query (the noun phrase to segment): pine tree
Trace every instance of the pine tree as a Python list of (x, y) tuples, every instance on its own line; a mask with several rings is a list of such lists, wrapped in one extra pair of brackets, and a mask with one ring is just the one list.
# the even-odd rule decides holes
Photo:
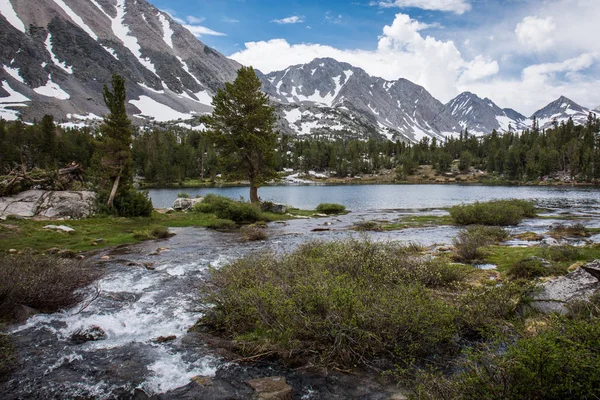
[(222, 165), (233, 175), (244, 176), (250, 181), (250, 202), (258, 202), (258, 188), (275, 175), (274, 164), (277, 133), (273, 130), (276, 120), (274, 108), (269, 105), (268, 96), (260, 91), (261, 83), (252, 67), (241, 67), (238, 72), (236, 80), (232, 83), (226, 83), (225, 88), (219, 91), (213, 100), (214, 112), (206, 120), (210, 136), (216, 145)]
[(112, 183), (112, 188), (106, 204), (112, 208), (115, 197), (117, 193), (129, 190), (132, 183), (132, 154), (131, 149), (133, 129), (131, 122), (127, 115), (125, 106), (126, 96), (125, 80), (119, 74), (114, 74), (112, 78), (112, 92), (105, 84), (103, 90), (104, 100), (110, 112), (105, 118), (101, 130), (102, 151), (101, 164), (104, 171), (104, 177), (107, 182)]
[(53, 116), (45, 114), (41, 121), (41, 146), (40, 150), (43, 155), (44, 162), (43, 163), (45, 168), (57, 168), (57, 152), (56, 127), (54, 123)]

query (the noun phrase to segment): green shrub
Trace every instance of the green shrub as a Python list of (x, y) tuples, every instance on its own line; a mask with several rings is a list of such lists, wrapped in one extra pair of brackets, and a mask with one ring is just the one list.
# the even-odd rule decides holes
[[(12, 344), (10, 336), (6, 334), (0, 333), (0, 382), (8, 378), (12, 372), (17, 366), (17, 352), (13, 344)], [(2, 327), (0, 325), (0, 330)]]
[(454, 259), (458, 261), (468, 263), (480, 260), (484, 257), (481, 251), (482, 247), (488, 246), (508, 239), (509, 235), (505, 229), (497, 227), (481, 226), (472, 226), (465, 229), (461, 230), (454, 240)]
[(586, 320), (572, 320), (556, 317), (549, 321), (548, 326), (536, 335), (516, 338), (504, 337), (494, 343), (483, 343), (466, 352), (464, 358), (459, 361), (455, 368), (455, 373), (448, 377), (432, 374), (421, 376), (416, 391), (417, 397), (421, 399), (459, 399), (472, 400), (479, 399), (502, 400), (537, 399), (547, 400), (572, 399), (591, 399), (600, 397), (600, 325), (598, 319)]
[(584, 225), (580, 223), (574, 223), (569, 225), (562, 223), (556, 223), (551, 226), (550, 231), (550, 235), (555, 238), (570, 237), (587, 237), (591, 235)]
[(161, 226), (156, 226), (151, 229), (150, 234), (153, 238), (160, 239), (164, 239), (174, 235), (169, 231), (167, 227)]
[(204, 213), (215, 213), (219, 219), (228, 219), (239, 223), (244, 222), (252, 223), (262, 219), (260, 208), (254, 204), (235, 201), (225, 197), (212, 194), (208, 194), (203, 200), (194, 206), (194, 210)]
[(240, 229), (242, 235), (246, 240), (251, 241), (258, 241), (267, 239), (267, 234), (263, 228), (254, 224), (250, 225), (244, 226)]
[(177, 198), (182, 198), (189, 199), (190, 197), (191, 196), (187, 193), (183, 192), (177, 194)]
[(562, 245), (560, 246), (552, 246), (545, 248), (542, 254), (543, 257), (556, 262), (560, 262), (575, 261), (581, 258), (583, 253), (581, 249), (575, 246), (569, 245)]
[(235, 228), (236, 226), (235, 222), (230, 220), (224, 219), (217, 219), (210, 221), (207, 225), (207, 229), (224, 230), (230, 230)]
[(54, 312), (79, 302), (86, 294), (76, 290), (87, 286), (99, 277), (98, 271), (91, 268), (78, 260), (59, 258), (52, 256), (27, 254), (19, 255), (0, 255), (0, 320), (11, 320), (18, 305), (24, 305), (43, 312)]
[(413, 249), (394, 244), (384, 244), (367, 241), (346, 240), (327, 243), (317, 242), (305, 244), (292, 254), (256, 253), (247, 256), (224, 268), (211, 270), (212, 283), (217, 290), (208, 292), (208, 299), (211, 304), (201, 322), (236, 340), (244, 354), (256, 354), (268, 351), (279, 353), (285, 358), (299, 358), (319, 364), (334, 363), (339, 366), (352, 367), (379, 358), (405, 363), (409, 359), (437, 354), (451, 354), (456, 348), (454, 339), (457, 332), (455, 326), (456, 310), (438, 297), (430, 287), (449, 287), (464, 278), (466, 272), (439, 262), (428, 262), (414, 254)]
[(148, 198), (148, 192), (131, 189), (120, 193), (115, 197), (112, 209), (105, 205), (108, 198), (108, 192), (102, 192), (98, 194), (97, 201), (98, 212), (102, 214), (113, 215), (130, 218), (133, 217), (146, 217), (150, 216), (153, 210), (153, 205), (151, 199)]
[(382, 225), (374, 221), (361, 221), (356, 223), (355, 223), (352, 229), (359, 231), (382, 231)]
[(527, 218), (536, 216), (534, 203), (528, 201), (512, 199), (513, 200), (497, 200), (486, 202), (476, 202), (473, 204), (466, 204), (454, 206), (450, 209), (450, 214), (455, 223), (459, 225), (472, 225), (476, 224), (494, 226), (502, 226), (515, 225), (521, 222), (523, 218)]
[(344, 205), (337, 204), (333, 203), (322, 203), (317, 206), (316, 210), (317, 212), (327, 214), (327, 215), (340, 214), (345, 212), (346, 208)]
[(507, 272), (507, 276), (511, 279), (524, 279), (528, 280), (540, 277), (551, 275), (551, 268), (544, 266), (540, 260), (533, 259), (529, 258), (520, 261), (510, 266)]

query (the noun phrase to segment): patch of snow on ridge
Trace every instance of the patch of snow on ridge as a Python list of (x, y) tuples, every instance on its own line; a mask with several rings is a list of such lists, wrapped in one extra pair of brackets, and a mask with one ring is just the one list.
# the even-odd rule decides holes
[(92, 38), (97, 41), (98, 37), (88, 25), (82, 20), (80, 16), (75, 13), (63, 0), (53, 0), (71, 19), (72, 21), (88, 34)]
[(52, 62), (59, 67), (69, 74), (73, 74), (73, 71), (72, 66), (67, 66), (65, 62), (60, 61), (53, 52), (51, 40), (51, 35), (52, 34), (48, 33), (47, 38), (45, 42), (45, 45), (47, 50), (51, 56)]
[(301, 111), (298, 109), (294, 109), (287, 111), (286, 109), (285, 114), (285, 118), (289, 123), (291, 125), (295, 123), (299, 120), (301, 119), (302, 115)]
[(18, 16), (13, 7), (10, 0), (0, 0), (0, 12), (7, 20), (10, 24), (18, 30), (24, 33), (26, 32), (25, 26)]
[(147, 96), (142, 95), (138, 100), (130, 100), (129, 103), (132, 104), (140, 110), (140, 116), (152, 118), (156, 121), (161, 122), (182, 119), (188, 119), (192, 117), (192, 115), (179, 112)]
[(2, 87), (5, 91), (9, 93), (9, 96), (5, 97), (0, 97), (0, 104), (13, 103), (20, 103), (26, 101), (31, 101), (30, 99), (18, 92), (12, 89), (6, 81), (2, 81)]
[(5, 71), (12, 77), (18, 81), (22, 83), (25, 83), (23, 79), (20, 75), (20, 69), (16, 68), (12, 68), (7, 66), (4, 66)]
[(51, 76), (49, 76), (46, 85), (32, 89), (37, 93), (48, 97), (52, 97), (61, 100), (66, 100), (70, 99), (70, 95), (66, 92), (57, 84), (52, 81)]
[(161, 13), (159, 11), (158, 17), (163, 29), (163, 39), (168, 46), (172, 48), (173, 48), (172, 37), (174, 33), (167, 18)]
[(187, 64), (181, 57), (177, 56), (177, 58), (180, 62), (182, 64), (182, 68), (201, 86), (203, 86), (201, 82), (197, 79), (195, 75), (192, 74)]
[(136, 37), (129, 35), (130, 31), (127, 25), (125, 25), (124, 21), (126, 13), (125, 8), (125, 0), (117, 0), (116, 8), (117, 14), (116, 18), (111, 18), (111, 22), (112, 30), (116, 37), (120, 39), (123, 43), (132, 53), (145, 68), (157, 75), (154, 65), (150, 59), (141, 57), (141, 48)]

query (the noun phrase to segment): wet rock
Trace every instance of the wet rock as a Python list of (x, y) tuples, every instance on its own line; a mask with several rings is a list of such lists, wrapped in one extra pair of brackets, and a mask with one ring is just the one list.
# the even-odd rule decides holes
[(80, 344), (91, 341), (96, 341), (105, 340), (107, 336), (104, 330), (98, 326), (92, 326), (88, 328), (83, 328), (79, 329), (72, 334), (71, 340), (77, 344)]
[(313, 215), (316, 217), (329, 217), (329, 215), (321, 213), (318, 213)]
[(559, 246), (560, 244), (556, 239), (552, 238), (546, 238), (542, 240), (541, 244), (547, 246)]
[(324, 232), (329, 231), (332, 229), (328, 228), (315, 228), (310, 231), (312, 232)]
[(13, 254), (17, 253), (17, 250), (12, 248), (8, 250), (8, 253)]
[(198, 376), (193, 377), (191, 380), (195, 383), (200, 386), (212, 386), (213, 382), (213, 379), (210, 377), (198, 375)]
[(514, 238), (525, 241), (539, 241), (544, 239), (543, 235), (538, 234), (534, 232), (527, 232), (523, 233), (514, 235)]
[(292, 387), (287, 384), (285, 377), (278, 376), (280, 377), (272, 377), (253, 379), (246, 382), (254, 389), (257, 399), (262, 400), (292, 400)]
[(200, 202), (204, 199), (200, 198), (177, 198), (174, 202), (172, 206), (172, 209), (176, 211), (188, 211), (192, 209), (195, 204)]
[(100, 258), (100, 259), (106, 261), (110, 260), (110, 256), (106, 255), (101, 257)]
[(274, 213), (279, 214), (285, 214), (287, 211), (287, 205), (283, 204), (275, 203), (263, 203), (265, 207), (265, 211)]
[(546, 282), (540, 286), (541, 291), (535, 295), (531, 304), (535, 308), (545, 313), (556, 312), (562, 314), (567, 314), (566, 303), (575, 300), (586, 300), (600, 291), (600, 260), (595, 261), (587, 264), (564, 276)]
[(20, 322), (24, 322), (30, 317), (34, 315), (39, 314), (39, 311), (35, 309), (25, 305), (17, 305), (14, 310), (13, 313), (13, 317), (15, 321)]
[(535, 256), (530, 256), (525, 259), (525, 261), (535, 261), (539, 262), (541, 266), (548, 268), (552, 267), (553, 266), (551, 262), (543, 258)]
[(172, 341), (176, 339), (176, 337), (175, 335), (172, 335), (168, 336), (161, 336), (155, 339), (154, 341), (157, 343), (164, 343)]
[(47, 225), (42, 228), (44, 229), (53, 230), (68, 233), (72, 233), (76, 230), (65, 225)]

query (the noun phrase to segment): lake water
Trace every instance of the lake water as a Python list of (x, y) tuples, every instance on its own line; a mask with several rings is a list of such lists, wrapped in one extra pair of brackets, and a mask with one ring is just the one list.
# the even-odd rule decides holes
[[(495, 186), (473, 185), (311, 185), (289, 186), (267, 186), (259, 189), (259, 196), (264, 200), (291, 205), (303, 209), (313, 209), (320, 203), (326, 202), (344, 204), (351, 211), (368, 211), (398, 209), (428, 209), (449, 207), (457, 204), (511, 198), (534, 200), (538, 206), (553, 209), (567, 209), (593, 212), (600, 208), (600, 187), (540, 186)], [(225, 187), (223, 188), (169, 189), (151, 189), (149, 193), (155, 207), (166, 208), (171, 206), (178, 193), (185, 192), (192, 197), (213, 193), (236, 199), (249, 197), (249, 189), (245, 187)]]

